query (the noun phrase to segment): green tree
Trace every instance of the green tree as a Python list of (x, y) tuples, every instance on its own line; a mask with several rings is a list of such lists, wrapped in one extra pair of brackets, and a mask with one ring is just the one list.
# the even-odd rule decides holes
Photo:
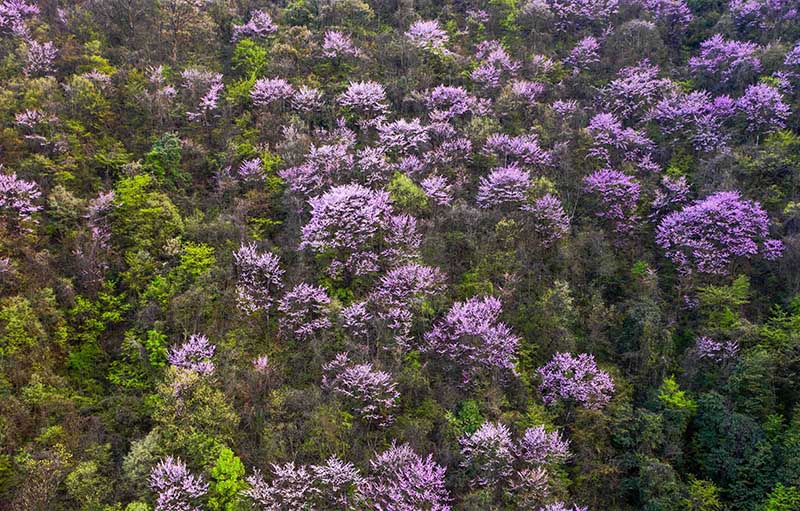
[(229, 448), (225, 447), (221, 451), (214, 466), (210, 471), (211, 481), (209, 491), (208, 507), (212, 511), (236, 511), (241, 509), (240, 500), (241, 491), (247, 487), (247, 483), (242, 479), (245, 473), (245, 469), (240, 459)]

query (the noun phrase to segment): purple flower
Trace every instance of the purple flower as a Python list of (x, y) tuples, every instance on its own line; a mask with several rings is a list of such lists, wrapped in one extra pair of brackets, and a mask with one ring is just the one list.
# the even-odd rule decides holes
[(281, 331), (293, 335), (300, 340), (308, 340), (316, 333), (332, 326), (328, 316), (328, 307), (330, 300), (324, 288), (302, 283), (297, 285), (290, 291), (286, 293), (279, 303), (278, 309), (282, 315), (280, 322)]
[(370, 462), (372, 473), (366, 482), (364, 492), (366, 500), (372, 506), (382, 511), (450, 511), (448, 492), (445, 485), (445, 468), (435, 463), (430, 455), (426, 458), (419, 457), (407, 444), (397, 446), (394, 442), (388, 450), (378, 455)]
[(437, 206), (449, 206), (453, 199), (453, 193), (452, 186), (445, 177), (437, 175), (432, 175), (422, 181), (420, 185), (428, 198), (432, 200)]
[(618, 0), (546, 0), (556, 18), (556, 26), (560, 31), (574, 30), (587, 25), (604, 23), (618, 11)]
[(697, 358), (718, 363), (724, 362), (732, 359), (736, 357), (739, 351), (739, 344), (735, 341), (720, 342), (705, 336), (702, 336), (697, 338), (694, 350)]
[(570, 457), (569, 446), (569, 441), (562, 438), (560, 431), (546, 432), (543, 425), (538, 427), (526, 429), (522, 438), (520, 438), (514, 447), (514, 452), (518, 459), (524, 463), (536, 466), (563, 463)]
[(784, 65), (789, 66), (800, 66), (800, 41), (795, 44), (795, 45), (786, 55), (784, 61)]
[(409, 29), (404, 33), (409, 42), (418, 48), (436, 50), (444, 50), (448, 40), (448, 36), (445, 30), (441, 30), (438, 20), (419, 20), (411, 25)]
[(192, 474), (180, 458), (174, 459), (169, 455), (152, 468), (149, 478), (149, 484), (152, 490), (157, 493), (155, 511), (200, 511), (203, 507), (197, 504), (197, 500), (203, 497), (208, 491), (208, 483), (203, 482), (201, 478)]
[(421, 350), (442, 359), (449, 364), (461, 369), (465, 382), (470, 381), (472, 375), (484, 369), (515, 372), (516, 353), (520, 340), (505, 323), (499, 321), (502, 305), (498, 298), (488, 297), (474, 297), (464, 302), (455, 302), (443, 319), (435, 323), (433, 327), (424, 337), (424, 343)]
[[(0, 173), (0, 214), (8, 221), (14, 221), (17, 226), (21, 227), (32, 219), (32, 215), (41, 210), (41, 207), (34, 202), (41, 197), (41, 193), (37, 184), (33, 182), (19, 179), (15, 173), (9, 174)], [(0, 172), (2, 169), (2, 165), (0, 165)]]
[(258, 38), (262, 39), (277, 31), (277, 27), (273, 22), (269, 14), (259, 10), (255, 10), (251, 15), (250, 19), (246, 24), (240, 25), (233, 25), (232, 30), (232, 37), (233, 43), (244, 38)]
[(546, 167), (551, 165), (552, 160), (551, 154), (540, 146), (538, 137), (532, 134), (512, 137), (501, 133), (496, 133), (489, 136), (485, 142), (481, 151), (485, 154), (496, 154), (502, 157), (504, 162), (514, 159), (525, 165), (540, 167)]
[(419, 151), (422, 147), (428, 143), (429, 139), (427, 128), (421, 125), (419, 119), (414, 119), (410, 121), (400, 119), (393, 122), (382, 124), (378, 127), (379, 139), (382, 148), (389, 151), (395, 150), (402, 154)]
[(543, 83), (524, 80), (513, 80), (511, 83), (511, 93), (516, 97), (523, 101), (527, 105), (531, 107), (535, 106), (537, 104), (539, 96), (544, 92), (545, 87)]
[(410, 234), (403, 229), (410, 226), (403, 220), (394, 217), (388, 193), (380, 191), (374, 191), (357, 184), (350, 184), (333, 188), (324, 194), (309, 200), (311, 207), (311, 220), (302, 228), (302, 240), (300, 248), (308, 248), (317, 253), (330, 255), (334, 260), (344, 264), (346, 269), (357, 275), (375, 271), (379, 258), (389, 254), (388, 250), (401, 250), (413, 240), (403, 240), (402, 236)]
[(600, 58), (599, 54), (600, 44), (595, 37), (587, 36), (580, 40), (571, 51), (565, 62), (575, 68), (577, 71), (590, 69), (591, 65), (599, 62)]
[(720, 34), (716, 34), (700, 44), (700, 55), (689, 59), (689, 65), (691, 70), (696, 73), (703, 73), (719, 80), (723, 84), (728, 84), (737, 76), (759, 73), (762, 65), (756, 55), (758, 47), (755, 43), (727, 40)]
[(324, 105), (324, 101), (321, 90), (305, 86), (300, 86), (293, 94), (290, 101), (293, 108), (301, 112), (310, 112), (320, 110)]
[(747, 123), (747, 131), (763, 133), (770, 133), (786, 127), (787, 120), (791, 113), (789, 106), (785, 103), (779, 91), (775, 88), (765, 84), (756, 84), (748, 87), (743, 96), (736, 101), (736, 108), (745, 115)]
[(445, 291), (445, 275), (437, 268), (420, 265), (416, 263), (408, 263), (391, 270), (382, 276), (375, 289), (370, 295), (370, 299), (379, 309), (378, 316), (386, 322), (389, 328), (397, 331), (396, 338), (401, 342), (407, 340), (412, 324), (414, 313), (422, 306), (423, 301), (436, 294)]
[(198, 334), (192, 334), (189, 339), (180, 346), (176, 348), (171, 348), (168, 353), (168, 360), (171, 365), (187, 369), (203, 375), (209, 375), (213, 373), (215, 368), (214, 364), (211, 360), (215, 351), (215, 346), (209, 342), (206, 336)]
[(797, 3), (793, 0), (730, 0), (730, 10), (735, 22), (741, 27), (753, 29), (768, 30), (772, 29), (782, 22), (796, 20), (799, 16)]
[(254, 243), (242, 244), (234, 256), (235, 263), (239, 273), (237, 284), (237, 302), (241, 310), (248, 314), (258, 311), (268, 311), (274, 301), (274, 294), (283, 287), (282, 278), (285, 272), (280, 267), (280, 258), (271, 252), (259, 252)]
[(340, 316), (342, 325), (347, 332), (352, 336), (358, 339), (362, 339), (367, 336), (369, 329), (369, 323), (373, 318), (372, 314), (368, 311), (366, 301), (356, 302), (345, 308), (340, 311)]
[(474, 487), (493, 486), (505, 480), (511, 475), (514, 458), (513, 451), (514, 447), (509, 429), (502, 423), (486, 422), (473, 433), (460, 439), (462, 458), (463, 456), (462, 466), (471, 470), (475, 474), (469, 483)]
[(521, 209), (529, 214), (529, 220), (544, 246), (549, 246), (566, 236), (570, 228), (570, 220), (563, 208), (561, 201), (555, 195), (547, 194), (530, 203), (521, 205)]
[(256, 81), (253, 86), (251, 91), (251, 95), (254, 105), (261, 107), (267, 106), (277, 102), (290, 101), (295, 94), (295, 88), (282, 78), (264, 78)]
[(386, 427), (394, 421), (393, 411), (398, 405), (397, 401), (400, 395), (396, 388), (396, 383), (388, 372), (374, 370), (372, 364), (355, 364), (350, 361), (347, 353), (340, 353), (330, 362), (322, 366), (324, 374), (322, 382), (322, 387), (346, 399), (351, 405), (353, 412), (367, 422), (373, 423), (380, 427)]
[(650, 153), (654, 147), (654, 143), (641, 132), (631, 128), (624, 128), (617, 117), (609, 113), (601, 113), (594, 116), (588, 125), (587, 130), (592, 139), (592, 144), (587, 156), (597, 158), (608, 166), (627, 161), (638, 163)]
[(518, 167), (516, 163), (512, 163), (511, 165), (497, 168), (491, 171), (489, 175), (481, 178), (480, 181), (476, 200), (479, 207), (485, 209), (500, 207), (517, 207), (525, 201), (531, 184), (531, 178), (528, 172)]
[(380, 115), (387, 111), (388, 107), (384, 86), (376, 82), (368, 81), (366, 82), (351, 82), (346, 90), (337, 98), (337, 102), (343, 107), (348, 108), (371, 115)]
[(602, 91), (605, 106), (607, 110), (624, 120), (645, 112), (662, 97), (676, 88), (671, 80), (658, 78), (659, 68), (650, 64), (648, 60), (644, 59), (636, 65), (623, 68), (618, 72), (617, 77), (608, 84)]
[(58, 54), (58, 50), (52, 41), (41, 43), (30, 39), (27, 43), (27, 50), (25, 60), (24, 72), (26, 76), (35, 76), (45, 74), (52, 74), (55, 70), (53, 64)]
[(609, 374), (597, 368), (593, 355), (587, 354), (581, 354), (577, 356), (567, 353), (556, 353), (551, 360), (537, 371), (541, 379), (539, 390), (545, 404), (550, 405), (559, 401), (570, 401), (588, 409), (602, 409), (609, 401), (614, 391), (614, 384)]
[(324, 56), (330, 58), (337, 58), (345, 56), (356, 57), (360, 57), (360, 51), (354, 45), (350, 37), (342, 32), (329, 30), (325, 32), (322, 48)]
[(769, 243), (769, 217), (757, 202), (742, 199), (738, 191), (716, 193), (665, 217), (656, 229), (656, 242), (665, 251), (665, 255), (675, 263), (683, 273), (689, 273), (693, 270), (706, 274), (727, 275), (730, 271), (730, 266), (737, 259), (749, 259), (760, 254), (771, 260), (779, 256), (782, 246), (778, 240)]
[(614, 223), (615, 230), (620, 233), (630, 232), (637, 218), (634, 214), (639, 197), (640, 185), (632, 178), (621, 172), (610, 169), (601, 169), (584, 178), (584, 191), (597, 197), (601, 207), (596, 213), (598, 217), (606, 219)]
[(726, 96), (713, 99), (706, 91), (696, 91), (687, 94), (676, 93), (662, 99), (647, 113), (646, 119), (655, 121), (663, 133), (672, 136), (674, 140), (683, 140), (688, 142), (698, 151), (711, 152), (726, 144), (728, 138), (723, 129), (723, 124), (730, 113), (730, 107), (727, 103)]

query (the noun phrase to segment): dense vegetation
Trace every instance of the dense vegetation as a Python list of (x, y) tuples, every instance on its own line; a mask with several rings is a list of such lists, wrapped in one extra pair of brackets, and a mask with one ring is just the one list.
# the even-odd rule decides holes
[(357, 510), (390, 511), (504, 510), (797, 511), (800, 507), (800, 17), (797, 0), (287, 0), (0, 0), (0, 509), (27, 511)]

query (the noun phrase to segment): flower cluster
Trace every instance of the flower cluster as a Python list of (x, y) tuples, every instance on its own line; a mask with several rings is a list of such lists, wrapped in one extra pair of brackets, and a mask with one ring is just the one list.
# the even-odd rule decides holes
[(611, 221), (618, 233), (629, 233), (637, 219), (634, 213), (641, 189), (639, 183), (629, 176), (621, 172), (611, 169), (601, 169), (584, 178), (584, 190), (596, 197), (602, 207), (595, 213), (599, 217)]
[(318, 332), (330, 327), (331, 323), (328, 317), (328, 306), (331, 300), (323, 288), (304, 283), (301, 283), (285, 294), (279, 303), (278, 309), (281, 314), (280, 325), (282, 331), (286, 334), (292, 335), (301, 340), (307, 340)]
[(41, 206), (37, 205), (35, 201), (41, 197), (41, 193), (37, 184), (33, 182), (19, 179), (15, 173), (9, 174), (0, 173), (0, 214), (6, 217), (6, 221), (13, 221), (16, 225), (21, 226), (30, 221), (33, 214), (41, 210)]
[(707, 91), (695, 91), (687, 94), (683, 93), (675, 93), (663, 98), (651, 108), (645, 119), (655, 121), (663, 133), (673, 137), (673, 141), (684, 141), (690, 144), (696, 151), (711, 152), (726, 144), (729, 138), (723, 129), (724, 123), (732, 112), (732, 100), (726, 96), (712, 98)]
[(152, 469), (149, 478), (149, 484), (152, 490), (157, 493), (155, 511), (199, 511), (203, 508), (196, 502), (207, 493), (209, 485), (199, 477), (192, 474), (184, 463), (179, 458), (175, 459), (168, 455)]
[(749, 259), (760, 254), (767, 259), (777, 259), (782, 251), (782, 243), (778, 240), (769, 239), (769, 217), (758, 203), (741, 198), (738, 191), (715, 193), (705, 199), (697, 201), (679, 211), (666, 215), (656, 229), (656, 242), (684, 274), (695, 270), (701, 273), (724, 275), (729, 274), (731, 264), (737, 259)]
[(703, 73), (726, 84), (741, 76), (748, 76), (761, 70), (761, 64), (756, 54), (759, 47), (754, 43), (730, 40), (725, 40), (721, 34), (715, 34), (710, 38), (700, 44), (700, 55), (689, 59), (689, 65), (691, 70), (696, 73)]
[(214, 373), (215, 365), (211, 360), (216, 349), (215, 345), (211, 344), (206, 336), (198, 334), (192, 334), (189, 339), (180, 346), (176, 348), (171, 348), (168, 353), (168, 360), (171, 365), (193, 371), (203, 375), (208, 375)]
[(573, 402), (587, 409), (602, 409), (609, 401), (614, 391), (614, 384), (609, 374), (597, 368), (593, 354), (581, 354), (574, 356), (568, 353), (556, 353), (549, 362), (537, 370), (541, 380), (539, 390), (545, 403), (550, 405), (560, 401)]
[(250, 94), (255, 106), (264, 107), (277, 103), (279, 104), (290, 101), (295, 95), (295, 88), (285, 80), (281, 78), (264, 78), (256, 81), (253, 86)]
[(480, 63), (472, 72), (470, 76), (473, 81), (488, 89), (494, 89), (500, 86), (503, 78), (516, 73), (520, 67), (520, 63), (512, 59), (503, 46), (497, 41), (483, 41), (477, 46), (475, 58)]
[(237, 302), (241, 310), (248, 314), (258, 311), (268, 311), (274, 301), (274, 294), (283, 287), (282, 278), (285, 272), (280, 267), (280, 260), (278, 256), (270, 252), (259, 252), (254, 243), (244, 244), (234, 253), (234, 260), (238, 270), (237, 293)]
[(421, 20), (412, 24), (405, 34), (411, 44), (419, 48), (435, 50), (444, 50), (448, 40), (447, 32), (440, 28), (438, 20)]
[(434, 356), (442, 359), (448, 364), (461, 369), (464, 381), (469, 382), (473, 375), (484, 369), (514, 372), (517, 348), (520, 340), (505, 323), (499, 321), (502, 305), (498, 298), (488, 297), (475, 297), (463, 302), (456, 302), (442, 319), (437, 322), (429, 332), (425, 334), (422, 350)]
[(489, 175), (481, 178), (476, 199), (478, 206), (485, 209), (501, 207), (518, 207), (526, 200), (528, 191), (531, 186), (531, 178), (529, 172), (519, 167), (516, 163), (506, 166), (493, 169)]
[(277, 31), (277, 27), (268, 13), (258, 10), (251, 13), (250, 19), (247, 23), (240, 25), (233, 25), (232, 30), (232, 39), (234, 42), (244, 38), (255, 38), (262, 39)]
[(322, 48), (324, 56), (329, 58), (356, 57), (360, 57), (360, 51), (355, 46), (349, 36), (341, 32), (330, 30), (325, 32)]
[(550, 166), (552, 162), (552, 158), (551, 154), (540, 146), (538, 137), (532, 134), (528, 134), (516, 136), (511, 136), (501, 133), (496, 133), (489, 136), (482, 147), (483, 154), (494, 154), (499, 156), (505, 164), (512, 160), (517, 161), (522, 164), (537, 167), (546, 167)]
[(393, 443), (391, 447), (370, 461), (372, 476), (367, 480), (364, 491), (367, 502), (377, 510), (386, 511), (450, 511), (450, 497), (445, 485), (445, 468), (436, 463), (430, 455), (424, 458), (415, 453), (408, 444), (398, 445)]
[(765, 84), (755, 84), (748, 87), (743, 96), (736, 101), (736, 107), (744, 116), (747, 122), (747, 131), (763, 133), (769, 133), (784, 128), (791, 112), (789, 106), (785, 103), (779, 91), (775, 88)]
[(330, 458), (322, 465), (296, 466), (293, 462), (272, 465), (273, 478), (270, 483), (266, 482), (260, 472), (256, 471), (245, 479), (249, 486), (242, 494), (253, 502), (262, 511), (281, 510), (322, 509), (336, 509), (344, 511), (356, 511), (362, 508), (363, 501), (362, 488), (364, 482), (357, 468), (350, 463), (344, 462), (334, 456)]
[(339, 353), (334, 360), (322, 366), (324, 372), (322, 387), (346, 399), (352, 406), (351, 408), (356, 415), (366, 421), (381, 427), (389, 426), (394, 420), (393, 412), (397, 405), (399, 393), (396, 389), (396, 384), (390, 374), (383, 371), (375, 370), (371, 363), (355, 364), (351, 362), (347, 353)]
[(711, 361), (719, 363), (735, 358), (739, 351), (739, 344), (735, 341), (730, 341), (720, 342), (705, 336), (698, 337), (694, 348), (697, 358)]
[(395, 216), (387, 192), (374, 191), (357, 184), (351, 184), (332, 188), (324, 194), (309, 200), (311, 207), (311, 220), (303, 227), (301, 248), (308, 248), (317, 253), (329, 255), (335, 264), (331, 269), (335, 270), (340, 266), (356, 276), (378, 271), (382, 259), (389, 259), (402, 252), (409, 243), (413, 244), (416, 237), (413, 218), (401, 215)]

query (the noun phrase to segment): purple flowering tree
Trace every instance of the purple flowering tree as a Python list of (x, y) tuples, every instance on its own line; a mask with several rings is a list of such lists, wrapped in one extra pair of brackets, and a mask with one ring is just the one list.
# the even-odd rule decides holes
[(429, 135), (427, 127), (422, 125), (418, 119), (413, 119), (410, 121), (403, 119), (399, 119), (395, 121), (387, 123), (383, 123), (377, 127), (381, 147), (388, 151), (394, 151), (402, 155), (420, 151), (429, 141)]
[(506, 166), (493, 169), (489, 174), (480, 179), (476, 201), (479, 207), (484, 209), (510, 207), (517, 208), (527, 199), (528, 192), (532, 184), (529, 172), (520, 168), (516, 163)]
[(357, 364), (351, 362), (347, 353), (339, 353), (334, 360), (322, 366), (324, 374), (322, 382), (323, 388), (345, 399), (351, 406), (351, 410), (360, 418), (379, 427), (386, 427), (394, 421), (393, 411), (397, 408), (400, 395), (396, 388), (396, 384), (390, 374), (383, 371), (375, 370), (371, 363)]
[(437, 20), (420, 20), (413, 23), (405, 33), (405, 36), (410, 43), (417, 48), (440, 51), (446, 51), (446, 45), (448, 41), (447, 31), (442, 30)]
[(41, 210), (41, 206), (37, 205), (36, 201), (42, 196), (37, 184), (33, 182), (19, 179), (15, 173), (9, 174), (0, 173), (0, 216), (10, 225), (22, 229), (31, 222), (33, 214)]
[(584, 191), (593, 195), (601, 207), (595, 213), (597, 217), (602, 218), (612, 223), (616, 232), (622, 234), (629, 233), (638, 219), (635, 214), (636, 205), (639, 199), (640, 189), (639, 183), (629, 176), (621, 172), (610, 169), (601, 169), (584, 178)]
[(244, 38), (263, 39), (277, 31), (277, 27), (268, 13), (258, 10), (252, 12), (248, 22), (240, 25), (234, 24), (232, 27), (232, 40), (235, 42)]
[(594, 64), (599, 63), (600, 59), (599, 52), (600, 48), (600, 44), (596, 38), (592, 36), (588, 36), (581, 39), (572, 50), (565, 61), (567, 64), (574, 68), (576, 74), (583, 70), (588, 70)]
[(450, 511), (450, 497), (445, 485), (445, 468), (437, 464), (430, 455), (426, 458), (417, 455), (408, 444), (398, 445), (393, 443), (390, 448), (370, 461), (371, 473), (364, 487), (365, 500), (369, 511)]
[(388, 104), (384, 87), (379, 83), (371, 81), (364, 82), (351, 82), (346, 90), (338, 96), (337, 102), (340, 106), (369, 117), (379, 116), (385, 113), (388, 109)]
[(511, 58), (499, 41), (492, 40), (479, 43), (476, 49), (475, 58), (479, 63), (469, 76), (475, 83), (488, 90), (499, 88), (503, 80), (515, 75), (521, 66), (519, 62)]
[(700, 44), (700, 54), (689, 59), (689, 65), (692, 72), (703, 74), (712, 79), (717, 80), (724, 85), (731, 83), (738, 78), (746, 78), (758, 73), (762, 67), (757, 55), (758, 47), (755, 43), (727, 40), (721, 34), (716, 34)]
[(466, 468), (474, 474), (470, 482), (473, 487), (493, 486), (511, 477), (514, 459), (513, 449), (514, 448), (510, 430), (502, 423), (486, 422), (473, 433), (460, 439), (462, 458), (462, 467)]
[(171, 348), (168, 352), (168, 360), (171, 365), (193, 371), (203, 375), (209, 375), (214, 372), (215, 366), (212, 360), (215, 350), (215, 345), (211, 344), (206, 336), (198, 334), (192, 334), (188, 340), (178, 347)]
[(672, 143), (685, 142), (691, 145), (696, 151), (705, 152), (711, 152), (725, 146), (729, 139), (724, 129), (724, 123), (732, 113), (732, 100), (726, 96), (713, 99), (707, 91), (694, 91), (687, 94), (683, 93), (674, 93), (662, 99), (652, 107), (645, 117), (646, 120), (656, 121), (661, 132), (672, 138)]
[(39, 7), (34, 3), (30, 3), (23, 0), (5, 0), (0, 3), (0, 34), (9, 33), (21, 39), (26, 40), (30, 40), (30, 33), (26, 23), (30, 19), (36, 16), (40, 13)]
[(560, 431), (547, 432), (543, 426), (539, 426), (532, 428), (528, 428), (514, 446), (514, 452), (516, 457), (523, 463), (534, 466), (538, 466), (564, 463), (570, 456), (569, 445), (569, 441), (562, 437)]
[(167, 456), (152, 469), (149, 478), (150, 487), (156, 495), (155, 511), (200, 511), (204, 508), (198, 504), (198, 500), (202, 498), (207, 493), (209, 485), (199, 477), (192, 474), (180, 459)]
[(52, 74), (55, 71), (54, 62), (58, 54), (58, 50), (52, 41), (41, 43), (34, 40), (29, 40), (26, 45), (26, 49), (24, 71), (25, 75), (29, 77)]
[(440, 319), (424, 337), (423, 351), (443, 360), (449, 365), (461, 369), (464, 381), (469, 382), (475, 374), (485, 370), (501, 371), (514, 373), (517, 349), (520, 340), (507, 325), (499, 320), (503, 305), (498, 298), (488, 297), (472, 297), (467, 302), (455, 302), (444, 318)]
[(658, 77), (660, 71), (658, 67), (651, 64), (645, 59), (635, 65), (623, 68), (618, 72), (617, 77), (608, 84), (602, 91), (603, 101), (605, 108), (616, 116), (624, 120), (631, 119), (644, 113), (661, 98), (675, 89), (675, 85), (671, 80)]
[(356, 183), (333, 188), (324, 194), (311, 199), (311, 219), (303, 228), (300, 248), (308, 248), (316, 253), (327, 255), (332, 261), (329, 271), (335, 274), (344, 269), (356, 276), (378, 271), (383, 260), (394, 260), (419, 242), (416, 232), (416, 224), (413, 218), (406, 215), (394, 215), (388, 193), (369, 189)]
[(304, 283), (296, 285), (291, 291), (286, 293), (279, 303), (278, 309), (282, 316), (280, 320), (280, 327), (284, 334), (291, 335), (300, 340), (307, 340), (317, 333), (330, 327), (332, 323), (328, 317), (328, 307), (330, 303), (330, 299), (323, 288)]
[(257, 311), (267, 312), (273, 303), (277, 292), (283, 287), (282, 278), (285, 272), (280, 267), (280, 260), (278, 256), (270, 252), (259, 252), (254, 243), (244, 244), (234, 254), (234, 260), (238, 271), (237, 292), (237, 302), (241, 310), (247, 314), (251, 314)]
[(425, 300), (434, 295), (443, 292), (445, 288), (445, 275), (437, 268), (422, 265), (415, 263), (408, 263), (392, 269), (382, 276), (375, 289), (370, 295), (370, 299), (377, 309), (379, 318), (386, 322), (387, 326), (394, 331), (395, 340), (403, 346), (411, 340), (409, 336), (414, 316)]
[(363, 479), (356, 467), (331, 456), (324, 465), (303, 465), (297, 466), (292, 462), (280, 465), (272, 464), (272, 482), (267, 482), (258, 470), (246, 478), (249, 486), (242, 494), (255, 505), (256, 509), (267, 511), (313, 509), (335, 509), (345, 511), (357, 511), (363, 508), (363, 496), (361, 490)]
[(679, 211), (667, 215), (656, 228), (656, 242), (665, 251), (665, 255), (684, 273), (697, 272), (716, 275), (726, 275), (730, 273), (732, 264), (737, 260), (750, 259), (760, 254), (769, 261), (780, 257), (783, 247), (781, 240), (769, 239), (769, 217), (757, 202), (742, 199), (738, 191), (716, 193), (704, 199), (696, 201)]
[(453, 187), (445, 177), (434, 174), (424, 179), (420, 184), (427, 197), (435, 204), (439, 206), (446, 207), (452, 203), (453, 197)]
[(756, 84), (748, 87), (743, 96), (736, 101), (736, 108), (745, 118), (747, 124), (746, 131), (761, 133), (770, 133), (784, 128), (791, 112), (789, 107), (783, 100), (781, 93), (775, 88), (765, 84)]
[(322, 55), (328, 58), (338, 58), (349, 57), (356, 58), (362, 55), (360, 51), (354, 44), (349, 36), (339, 31), (330, 30), (325, 32), (322, 47)]
[(483, 146), (481, 152), (488, 155), (495, 154), (506, 164), (510, 161), (516, 161), (521, 164), (541, 168), (550, 166), (552, 162), (551, 154), (540, 146), (539, 141), (537, 136), (532, 134), (521, 135), (512, 137), (501, 133), (495, 133), (488, 137)]
[(576, 30), (589, 25), (601, 25), (617, 13), (619, 6), (619, 0), (546, 0), (556, 19), (556, 28), (561, 31)]
[(601, 370), (597, 366), (593, 355), (587, 354), (581, 354), (574, 356), (569, 353), (556, 353), (549, 362), (536, 371), (541, 379), (539, 390), (546, 405), (550, 405), (560, 402), (571, 402), (588, 409), (602, 409), (610, 400), (614, 391), (614, 384), (609, 374)]
[(295, 94), (295, 88), (284, 79), (280, 78), (264, 78), (256, 81), (251, 90), (251, 97), (254, 105), (258, 107), (265, 107), (276, 104), (280, 106), (291, 101)]
[(721, 363), (735, 359), (739, 352), (739, 344), (735, 341), (718, 341), (706, 336), (701, 336), (696, 339), (694, 350), (695, 356), (699, 359), (717, 363)]
[(569, 217), (564, 210), (560, 199), (555, 195), (548, 193), (528, 203), (523, 204), (520, 209), (528, 213), (527, 221), (528, 221), (544, 247), (554, 244), (558, 240), (563, 238), (569, 233), (571, 222)]
[(624, 162), (631, 162), (638, 165), (647, 160), (654, 147), (654, 143), (641, 132), (632, 128), (625, 128), (615, 115), (608, 113), (601, 113), (594, 116), (590, 121), (586, 129), (592, 140), (592, 144), (587, 156), (600, 160), (605, 166), (611, 167)]

